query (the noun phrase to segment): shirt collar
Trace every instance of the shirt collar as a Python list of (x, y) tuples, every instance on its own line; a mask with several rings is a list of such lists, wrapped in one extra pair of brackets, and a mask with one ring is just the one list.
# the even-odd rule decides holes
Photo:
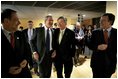
[[(45, 25), (44, 27), (46, 31), (48, 29)], [(49, 29), (50, 29), (50, 28), (49, 27)]]
[(27, 29), (32, 30), (33, 28), (30, 29), (30, 28)]
[(5, 27), (1, 26), (3, 31), (5, 35), (8, 35), (12, 32), (10, 32), (3, 28)]
[(107, 28), (109, 29), (103, 29), (103, 31), (107, 30), (109, 33), (111, 31), (112, 27)]
[(65, 28), (66, 29), (65, 27), (63, 30), (60, 29), (60, 31), (61, 31), (65, 32)]

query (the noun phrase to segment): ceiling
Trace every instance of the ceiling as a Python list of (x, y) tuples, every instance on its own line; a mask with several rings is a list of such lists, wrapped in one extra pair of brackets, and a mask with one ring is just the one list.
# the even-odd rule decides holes
[(53, 8), (66, 9), (81, 10), (88, 11), (99, 12), (103, 12), (104, 14), (106, 7), (106, 1), (1, 1), (1, 4), (13, 5), (24, 6), (41, 7)]
[(52, 14), (53, 18), (56, 20), (59, 16), (63, 16), (71, 19), (72, 20), (77, 20), (78, 16), (78, 14), (85, 15), (84, 19), (89, 19), (99, 17), (104, 13), (105, 13), (106, 9), (106, 1), (1, 1), (1, 10), (8, 8), (10, 8), (17, 11), (18, 15), (20, 19), (30, 19), (34, 20), (37, 19), (41, 19), (43, 20), (45, 16), (49, 15), (47, 14)]

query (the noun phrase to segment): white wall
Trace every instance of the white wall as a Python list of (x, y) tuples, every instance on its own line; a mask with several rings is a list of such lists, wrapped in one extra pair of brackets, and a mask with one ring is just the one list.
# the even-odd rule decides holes
[(118, 23), (117, 18), (117, 1), (107, 1), (106, 8), (106, 13), (113, 13), (115, 16), (115, 21), (113, 26), (114, 28), (118, 28), (117, 23)]

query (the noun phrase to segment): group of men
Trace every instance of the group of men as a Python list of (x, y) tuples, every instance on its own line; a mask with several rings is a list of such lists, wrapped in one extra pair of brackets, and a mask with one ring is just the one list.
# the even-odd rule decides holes
[[(5, 9), (1, 14), (1, 21), (2, 25), (1, 32), (1, 77), (4, 78), (30, 78), (32, 77), (29, 69), (28, 66), (33, 67), (33, 63), (34, 62), (36, 63), (36, 68), (35, 72), (39, 71), (40, 77), (43, 78), (50, 78), (51, 76), (52, 63), (54, 60), (54, 65), (56, 69), (58, 78), (63, 78), (63, 68), (64, 70), (65, 78), (70, 78), (73, 68), (73, 62), (72, 57), (74, 57), (75, 53), (75, 33), (69, 29), (67, 27), (67, 19), (62, 16), (57, 19), (57, 24), (59, 28), (53, 29), (52, 30), (53, 20), (52, 16), (46, 16), (45, 19), (45, 25), (42, 27), (36, 28), (35, 30), (33, 29), (29, 29), (22, 31), (17, 31), (18, 26), (20, 23), (19, 18), (18, 20), (17, 12), (13, 10), (9, 9)], [(111, 27), (114, 23), (115, 17), (113, 14), (107, 13), (100, 18), (101, 29), (95, 30), (92, 35), (91, 41), (87, 42), (88, 47), (90, 47), (93, 51), (93, 55), (91, 61), (91, 65), (93, 73), (93, 77), (98, 77), (96, 78), (103, 77), (107, 77), (105, 78), (111, 77), (111, 76), (115, 71), (117, 57), (116, 59), (117, 47), (117, 30)], [(104, 36), (104, 31), (105, 31), (108, 30), (108, 36)], [(29, 21), (29, 26), (31, 25), (32, 21)], [(39, 70), (37, 70), (37, 65), (39, 68)], [(105, 41), (107, 37), (107, 42), (105, 42)], [(33, 55), (33, 61), (32, 63), (32, 57)]]

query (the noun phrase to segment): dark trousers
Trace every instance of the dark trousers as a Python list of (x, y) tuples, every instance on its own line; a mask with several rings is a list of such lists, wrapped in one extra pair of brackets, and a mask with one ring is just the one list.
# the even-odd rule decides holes
[(51, 53), (49, 52), (50, 53), (46, 53), (42, 61), (39, 65), (39, 70), (40, 78), (50, 78), (51, 75), (52, 63)]
[(103, 69), (97, 68), (92, 68), (93, 76), (93, 78), (110, 78), (112, 74), (109, 72)]
[(74, 64), (77, 65), (75, 64), (79, 63), (79, 54), (80, 54), (82, 49), (80, 48), (76, 49), (76, 50), (74, 58)]
[(37, 73), (38, 71), (38, 64), (36, 60), (33, 60), (33, 62), (34, 72)]
[(55, 65), (57, 73), (57, 77), (59, 78), (63, 78), (62, 72), (63, 70), (63, 66), (64, 68), (65, 79), (66, 78), (70, 78), (73, 67), (73, 63), (72, 60), (66, 61), (61, 60), (63, 59), (59, 59), (55, 61)]

